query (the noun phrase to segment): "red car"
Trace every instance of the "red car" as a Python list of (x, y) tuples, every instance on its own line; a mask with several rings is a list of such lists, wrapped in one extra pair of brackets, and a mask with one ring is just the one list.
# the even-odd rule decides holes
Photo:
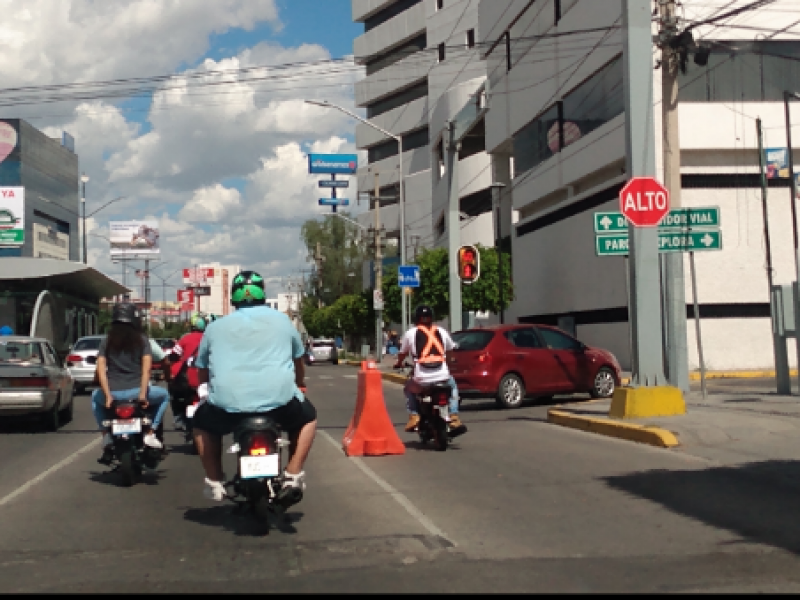
[(519, 408), (526, 397), (550, 397), (556, 394), (588, 393), (597, 398), (612, 396), (621, 379), (621, 368), (613, 354), (601, 349), (589, 347), (557, 328), (543, 325), (505, 325), (462, 331), (452, 335), (458, 349), (448, 353), (448, 366), (457, 384), (460, 397), (495, 397), (498, 404), (505, 408)]

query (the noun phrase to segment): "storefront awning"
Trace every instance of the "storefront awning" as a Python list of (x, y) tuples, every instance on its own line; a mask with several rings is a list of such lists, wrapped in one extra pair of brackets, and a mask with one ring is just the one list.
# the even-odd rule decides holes
[(9, 258), (0, 258), (0, 282), (41, 280), (44, 288), (54, 286), (77, 296), (89, 296), (94, 298), (98, 301), (102, 298), (131, 293), (130, 290), (95, 269), (81, 263), (40, 258)]

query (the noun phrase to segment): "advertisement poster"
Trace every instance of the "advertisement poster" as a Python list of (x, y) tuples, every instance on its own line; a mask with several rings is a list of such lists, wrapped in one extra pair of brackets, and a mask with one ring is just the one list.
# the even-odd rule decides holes
[(191, 286), (205, 286), (212, 282), (213, 282), (215, 275), (214, 268), (207, 268), (197, 268), (183, 269), (183, 284)]
[(157, 258), (160, 253), (159, 232), (158, 223), (153, 221), (120, 221), (118, 222), (110, 222), (111, 257), (135, 256), (152, 259)]
[(21, 246), (24, 242), (24, 188), (20, 187), (0, 187), (0, 246)]
[(781, 178), (789, 178), (788, 157), (788, 153), (786, 148), (766, 148), (765, 153), (766, 175), (768, 179)]

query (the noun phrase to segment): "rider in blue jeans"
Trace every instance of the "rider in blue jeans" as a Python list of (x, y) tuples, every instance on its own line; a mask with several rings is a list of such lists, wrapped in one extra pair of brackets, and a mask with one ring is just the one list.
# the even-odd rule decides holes
[(114, 305), (111, 326), (99, 349), (97, 360), (97, 370), (100, 387), (92, 393), (92, 409), (103, 438), (103, 455), (99, 461), (104, 464), (111, 463), (113, 440), (110, 430), (103, 426), (103, 421), (111, 418), (108, 411), (114, 400), (123, 401), (138, 400), (151, 416), (152, 425), (145, 435), (144, 443), (151, 448), (162, 449), (163, 445), (155, 434), (161, 423), (168, 404), (168, 392), (162, 388), (150, 386), (150, 372), (152, 364), (152, 351), (148, 338), (141, 332), (141, 321), (137, 307), (129, 302)]

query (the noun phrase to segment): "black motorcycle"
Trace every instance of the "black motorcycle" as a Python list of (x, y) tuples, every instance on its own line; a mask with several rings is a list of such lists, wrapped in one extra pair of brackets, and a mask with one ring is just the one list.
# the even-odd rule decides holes
[[(129, 487), (141, 481), (144, 468), (153, 470), (157, 468), (163, 456), (162, 450), (149, 447), (144, 444), (144, 429), (153, 424), (138, 401), (115, 401), (111, 405), (110, 411), (114, 418), (103, 422), (103, 426), (110, 428), (113, 441), (113, 445), (110, 450), (105, 452), (99, 462), (108, 466), (112, 466), (114, 471), (122, 474), (124, 487)], [(160, 427), (156, 434), (163, 444), (163, 431)]]
[(285, 522), (285, 511), (292, 505), (297, 503), (302, 499), (303, 493), (300, 489), (283, 485), (283, 459), (281, 450), (290, 443), (283, 439), (280, 427), (265, 414), (246, 418), (234, 433), (234, 443), (229, 452), (237, 454), (237, 472), (232, 481), (225, 484), (228, 496), (242, 511), (249, 510), (260, 520), (267, 524), (270, 514), (280, 518)]

